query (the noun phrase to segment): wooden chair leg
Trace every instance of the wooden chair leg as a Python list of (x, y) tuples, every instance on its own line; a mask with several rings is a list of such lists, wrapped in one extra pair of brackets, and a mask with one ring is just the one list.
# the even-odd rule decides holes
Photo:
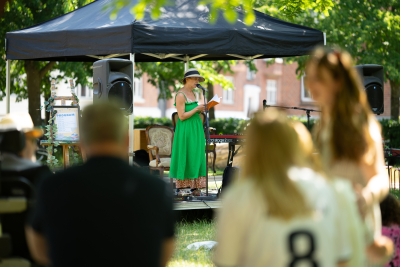
[(170, 178), (170, 183), (172, 191), (174, 189), (173, 178)]
[(162, 168), (159, 169), (160, 178), (163, 179), (163, 177), (164, 169)]

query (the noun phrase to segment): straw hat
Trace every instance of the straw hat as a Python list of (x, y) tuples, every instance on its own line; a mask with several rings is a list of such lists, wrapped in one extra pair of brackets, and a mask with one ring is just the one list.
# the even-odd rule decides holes
[(189, 69), (185, 72), (184, 77), (181, 81), (182, 83), (184, 79), (190, 77), (198, 77), (200, 78), (200, 82), (204, 82), (205, 81), (204, 77), (201, 76), (199, 72), (196, 68), (191, 68)]
[(0, 122), (0, 132), (8, 131), (13, 130), (23, 131), (26, 135), (31, 137), (38, 138), (42, 136), (44, 132), (41, 128), (34, 127), (34, 125), (30, 115), (27, 113), (10, 113), (3, 117)]

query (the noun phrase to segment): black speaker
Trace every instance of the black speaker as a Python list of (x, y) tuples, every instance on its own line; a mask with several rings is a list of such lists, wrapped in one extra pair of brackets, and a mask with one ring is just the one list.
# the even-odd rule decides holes
[(374, 114), (381, 115), (384, 111), (384, 89), (383, 70), (383, 66), (379, 65), (371, 64), (364, 65), (359, 65), (355, 66), (355, 67), (359, 74), (362, 80), (368, 99), (370, 105)]
[(222, 184), (221, 189), (224, 190), (233, 182), (233, 180), (237, 179), (240, 174), (241, 168), (237, 167), (235, 167), (227, 166), (224, 170), (223, 176), (222, 179)]
[(113, 99), (119, 100), (122, 104), (121, 110), (125, 111), (128, 114), (132, 114), (133, 108), (133, 63), (129, 60), (112, 58), (96, 61), (93, 65), (93, 102), (106, 101)]

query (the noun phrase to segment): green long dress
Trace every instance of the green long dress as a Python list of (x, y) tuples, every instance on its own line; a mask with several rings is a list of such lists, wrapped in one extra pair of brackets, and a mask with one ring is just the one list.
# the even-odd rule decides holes
[[(169, 177), (171, 178), (175, 178), (177, 188), (205, 188), (206, 186), (205, 138), (202, 123), (199, 113), (196, 113), (189, 118), (183, 121), (178, 118), (174, 136)], [(186, 96), (183, 92), (177, 92), (183, 94), (186, 100), (185, 107), (185, 112), (189, 112), (198, 106), (198, 101), (189, 102)], [(176, 95), (175, 97), (175, 107), (176, 105)]]

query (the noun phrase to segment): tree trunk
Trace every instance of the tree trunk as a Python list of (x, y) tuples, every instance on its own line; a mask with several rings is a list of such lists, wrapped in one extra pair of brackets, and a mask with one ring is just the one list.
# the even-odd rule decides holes
[(27, 76), (27, 84), (29, 113), (35, 126), (40, 126), (42, 125), (40, 108), (41, 104), (40, 98), (41, 92), (40, 94), (41, 88), (41, 80), (45, 77), (47, 72), (51, 70), (55, 63), (55, 61), (50, 62), (46, 64), (43, 68), (39, 69), (38, 67), (39, 65), (33, 61), (26, 60), (24, 65)]
[(40, 87), (41, 83), (40, 70), (35, 67), (35, 62), (27, 60), (25, 63), (25, 69), (27, 76), (27, 85), (28, 97), (29, 113), (32, 118), (33, 122), (35, 126), (41, 126), (41, 119), (40, 104), (41, 106), (40, 97)]
[(400, 88), (400, 82), (397, 82), (390, 80), (391, 92), (391, 119), (398, 120), (399, 120), (399, 106)]
[[(207, 86), (208, 93), (207, 96), (208, 100), (206, 101), (210, 101), (213, 97), (214, 95), (213, 88), (214, 90), (214, 85), (209, 82), (208, 81)], [(209, 110), (209, 120), (214, 120), (215, 118), (215, 109), (214, 107)]]
[[(50, 91), (44, 93), (44, 97), (45, 101), (48, 101), (51, 96), (51, 90), (48, 90)], [(46, 112), (45, 110), (45, 125), (48, 125), (48, 122), (50, 118), (50, 112)], [(44, 110), (47, 108), (43, 105), (44, 106), (43, 108)]]

